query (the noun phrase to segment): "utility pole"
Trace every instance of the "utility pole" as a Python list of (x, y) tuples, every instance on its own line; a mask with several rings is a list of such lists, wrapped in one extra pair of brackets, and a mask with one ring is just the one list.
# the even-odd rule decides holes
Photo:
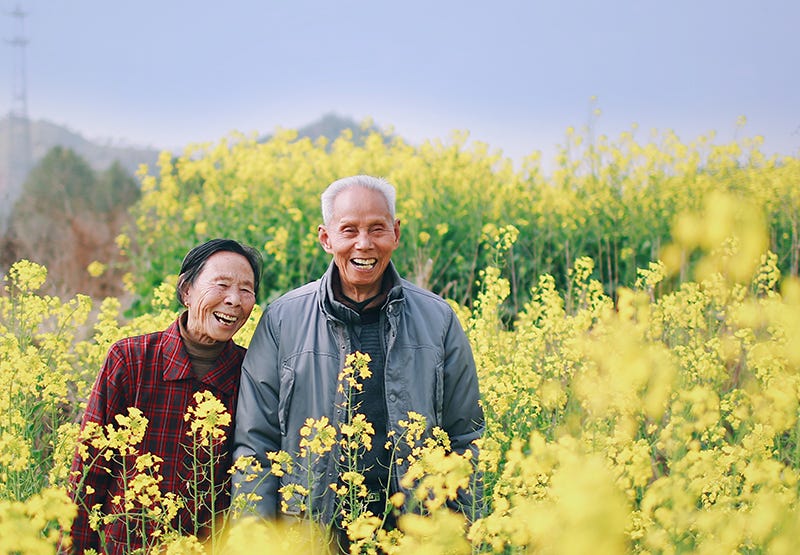
[(12, 81), (12, 102), (8, 117), (8, 154), (6, 162), (5, 182), (0, 190), (0, 232), (5, 232), (13, 205), (19, 195), (32, 163), (30, 123), (28, 116), (27, 94), (26, 49), (28, 41), (25, 31), (25, 17), (28, 15), (18, 4), (15, 9), (7, 14), (17, 20), (17, 34), (6, 41), (15, 51), (14, 71)]

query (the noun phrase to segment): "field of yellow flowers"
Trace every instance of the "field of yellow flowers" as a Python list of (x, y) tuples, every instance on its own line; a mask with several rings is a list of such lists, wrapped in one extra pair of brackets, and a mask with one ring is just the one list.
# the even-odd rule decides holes
[[(545, 178), (533, 156), (519, 171), (483, 146), (425, 144), (419, 148), (373, 136), (361, 147), (344, 138), (330, 144), (296, 141), (289, 132), (263, 144), (242, 137), (161, 161), (160, 174), (145, 176), (142, 202), (134, 208), (137, 225), (117, 241), (133, 263), (127, 285), (141, 295), (134, 317), (124, 315), (118, 299), (57, 298), (39, 294), (47, 269), (22, 260), (6, 274), (0, 304), (0, 553), (51, 553), (75, 512), (64, 491), (83, 403), (109, 345), (120, 337), (164, 328), (175, 318), (173, 273), (186, 249), (212, 236), (230, 236), (264, 248), (269, 297), (322, 272), (325, 261), (315, 241), (318, 191), (335, 178), (356, 173), (382, 174), (398, 185), (404, 247), (395, 255), (403, 272), (450, 299), (468, 333), (478, 365), (487, 430), (479, 446), (486, 501), (469, 524), (443, 509), (441, 501), (463, 482), (464, 466), (438, 447), (419, 453), (418, 476), (427, 516), (402, 519), (399, 534), (387, 539), (365, 521), (354, 522), (364, 541), (354, 543), (363, 552), (426, 553), (795, 553), (800, 535), (800, 405), (800, 282), (797, 277), (800, 236), (800, 165), (796, 159), (764, 159), (757, 144), (714, 146), (704, 139), (686, 146), (670, 136), (640, 146), (628, 135), (612, 146), (604, 138), (589, 146), (571, 134), (557, 170)], [(215, 553), (308, 551), (308, 533), (242, 526), (205, 548)], [(161, 545), (168, 553), (201, 553), (203, 548), (193, 538), (166, 536)], [(246, 346), (260, 310), (235, 339)]]

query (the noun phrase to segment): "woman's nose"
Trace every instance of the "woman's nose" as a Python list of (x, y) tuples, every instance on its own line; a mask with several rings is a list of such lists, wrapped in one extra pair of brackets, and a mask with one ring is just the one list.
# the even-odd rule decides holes
[(241, 296), (239, 292), (235, 288), (231, 288), (226, 296), (225, 300), (226, 304), (234, 306), (238, 306), (241, 302)]

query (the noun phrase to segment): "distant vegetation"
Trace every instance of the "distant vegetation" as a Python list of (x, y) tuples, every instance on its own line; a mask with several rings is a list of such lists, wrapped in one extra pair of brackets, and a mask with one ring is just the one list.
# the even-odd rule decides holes
[[(53, 273), (51, 284), (55, 292), (64, 294), (78, 291), (96, 296), (117, 295), (122, 294), (121, 279), (124, 268), (120, 263), (113, 240), (128, 220), (128, 210), (140, 197), (140, 188), (134, 177), (116, 161), (105, 171), (94, 171), (87, 161), (70, 148), (56, 146), (51, 149), (31, 171), (14, 206), (4, 239), (0, 264), (7, 267), (17, 259), (26, 258), (48, 266)], [(92, 280), (85, 269), (94, 261), (101, 261), (111, 267), (104, 280)]]

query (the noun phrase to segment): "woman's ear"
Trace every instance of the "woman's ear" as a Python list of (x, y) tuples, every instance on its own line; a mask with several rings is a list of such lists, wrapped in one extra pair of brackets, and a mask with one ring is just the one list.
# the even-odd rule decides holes
[(180, 275), (178, 279), (178, 284), (177, 288), (179, 292), (180, 297), (180, 301), (182, 305), (188, 308), (189, 306), (188, 291), (189, 285), (186, 281), (184, 275)]

